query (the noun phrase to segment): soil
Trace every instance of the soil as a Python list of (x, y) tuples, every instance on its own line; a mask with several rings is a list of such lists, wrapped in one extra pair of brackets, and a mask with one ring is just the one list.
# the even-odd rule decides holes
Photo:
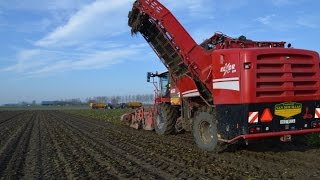
[(202, 152), (196, 146), (190, 133), (166, 136), (159, 136), (151, 131), (135, 130), (123, 125), (118, 125), (68, 114), (58, 111), (0, 111), (0, 179), (136, 179), (251, 179), (255, 178), (272, 179), (320, 179), (320, 148), (310, 147), (303, 142), (285, 143), (261, 141), (248, 145), (237, 145), (223, 152), (217, 153)]

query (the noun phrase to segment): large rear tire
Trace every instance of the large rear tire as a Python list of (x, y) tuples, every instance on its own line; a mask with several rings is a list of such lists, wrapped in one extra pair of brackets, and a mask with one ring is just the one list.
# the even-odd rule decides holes
[(168, 104), (159, 104), (158, 107), (157, 111), (157, 115), (155, 123), (155, 129), (156, 133), (160, 135), (164, 135), (173, 134), (175, 131), (175, 125), (177, 118), (177, 109), (174, 107)]
[(199, 148), (206, 151), (215, 151), (217, 148), (218, 144), (217, 127), (217, 123), (215, 119), (214, 115), (211, 114), (207, 112), (201, 112), (194, 118), (193, 123), (193, 135), (196, 143)]

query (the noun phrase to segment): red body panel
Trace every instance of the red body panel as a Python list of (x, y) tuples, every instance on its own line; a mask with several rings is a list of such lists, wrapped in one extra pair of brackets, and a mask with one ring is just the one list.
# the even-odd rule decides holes
[[(302, 101), (320, 100), (320, 80), (319, 57), (316, 52), (306, 50), (282, 48), (251, 48), (249, 49), (238, 49), (218, 50), (214, 51), (212, 56), (213, 72), (213, 96), (215, 104), (247, 104), (252, 103), (275, 102)], [(245, 65), (249, 66), (249, 69), (245, 69)]]
[(241, 63), (251, 63), (251, 69), (241, 71), (241, 93), (242, 101), (239, 103), (252, 103), (275, 102), (304, 101), (320, 100), (320, 81), (319, 56), (316, 52), (297, 49), (274, 48), (270, 49), (246, 49), (242, 50), (240, 55)]
[(212, 53), (212, 62), (213, 66), (212, 77), (212, 88), (214, 103), (217, 104), (237, 104), (241, 102), (240, 80), (240, 76), (242, 68), (242, 66), (239, 61), (239, 55), (240, 49), (236, 50), (237, 49), (228, 50), (217, 50)]
[(194, 94), (198, 94), (197, 96), (199, 96), (199, 92), (198, 91), (196, 86), (194, 82), (190, 77), (186, 76), (182, 77), (184, 78), (177, 79), (176, 85), (180, 91), (180, 92), (183, 98), (184, 97), (193, 97), (197, 95)]

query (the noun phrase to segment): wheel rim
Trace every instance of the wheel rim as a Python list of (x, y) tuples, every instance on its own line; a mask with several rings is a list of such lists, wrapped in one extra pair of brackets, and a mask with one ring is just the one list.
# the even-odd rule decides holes
[(200, 136), (202, 140), (205, 144), (209, 144), (213, 139), (212, 127), (210, 123), (206, 121), (202, 121), (204, 122), (201, 122), (199, 126), (200, 126)]

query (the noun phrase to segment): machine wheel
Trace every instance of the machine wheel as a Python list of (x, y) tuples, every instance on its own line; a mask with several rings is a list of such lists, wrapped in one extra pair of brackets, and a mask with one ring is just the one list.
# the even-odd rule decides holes
[(157, 116), (155, 122), (155, 130), (157, 134), (162, 135), (166, 135), (171, 134), (175, 132), (175, 125), (177, 117), (177, 110), (173, 106), (166, 104), (159, 104), (158, 107), (157, 112)]
[(195, 141), (199, 148), (208, 151), (215, 151), (218, 145), (217, 126), (217, 123), (213, 115), (209, 113), (205, 112), (201, 112), (194, 118), (193, 123), (193, 134)]

